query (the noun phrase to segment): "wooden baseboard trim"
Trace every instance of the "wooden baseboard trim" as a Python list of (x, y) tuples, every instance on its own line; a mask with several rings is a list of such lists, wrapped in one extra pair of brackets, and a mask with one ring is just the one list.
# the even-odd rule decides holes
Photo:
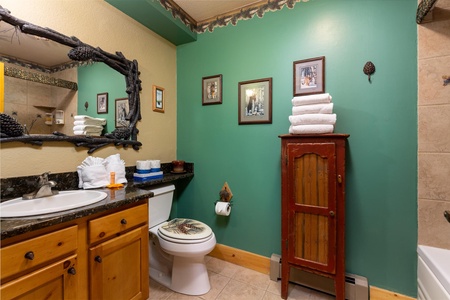
[(249, 252), (235, 248), (220, 244), (216, 244), (215, 248), (213, 250), (209, 255), (216, 258), (247, 268), (253, 270), (266, 274), (270, 274), (270, 258)]
[(386, 290), (372, 286), (370, 286), (370, 300), (414, 300), (417, 298), (414, 298), (400, 294), (387, 290)]
[[(216, 258), (265, 274), (270, 274), (270, 258), (249, 252), (235, 248), (220, 244), (216, 244), (215, 249), (208, 255)], [(386, 290), (372, 286), (370, 286), (370, 300), (414, 300), (415, 298), (410, 297)]]

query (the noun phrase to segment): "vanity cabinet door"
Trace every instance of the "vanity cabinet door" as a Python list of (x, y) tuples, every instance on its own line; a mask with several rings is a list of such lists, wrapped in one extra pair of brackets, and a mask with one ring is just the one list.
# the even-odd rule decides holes
[(2, 284), (0, 288), (0, 299), (45, 299), (49, 300), (72, 299), (77, 300), (78, 277), (76, 273), (77, 271), (77, 262), (76, 255), (74, 255), (65, 259), (39, 269), (31, 273), (18, 278), (5, 284)]
[(147, 299), (149, 295), (148, 262), (148, 226), (145, 225), (111, 239), (89, 249), (89, 273), (90, 281), (89, 290), (91, 299)]

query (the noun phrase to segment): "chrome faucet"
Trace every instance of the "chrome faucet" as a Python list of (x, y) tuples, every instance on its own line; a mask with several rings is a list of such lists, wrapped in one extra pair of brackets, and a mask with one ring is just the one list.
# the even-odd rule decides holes
[(59, 192), (56, 190), (52, 190), (52, 187), (56, 187), (56, 183), (57, 182), (48, 180), (48, 176), (50, 172), (46, 172), (44, 173), (38, 177), (38, 185), (37, 189), (33, 192), (28, 194), (24, 194), (22, 198), (24, 200), (29, 200), (39, 198), (56, 195)]

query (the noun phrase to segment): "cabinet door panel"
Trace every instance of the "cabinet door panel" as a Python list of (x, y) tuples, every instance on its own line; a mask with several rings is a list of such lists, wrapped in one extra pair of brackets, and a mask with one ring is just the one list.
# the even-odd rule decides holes
[(0, 288), (1, 299), (19, 299), (23, 300), (28, 299), (46, 299), (53, 300), (70, 299), (77, 300), (77, 294), (78, 276), (75, 274), (70, 274), (68, 269), (72, 269), (76, 271), (76, 255), (43, 268), (2, 285)]
[(89, 253), (90, 287), (90, 295), (92, 299), (145, 299), (148, 295), (148, 265), (145, 260), (148, 259), (148, 226), (143, 226), (115, 238), (102, 243), (90, 249)]
[(290, 249), (288, 255), (291, 262), (317, 270), (331, 273), (335, 273), (336, 229), (336, 221), (335, 217), (336, 209), (336, 180), (335, 143), (322, 143), (319, 148), (316, 143), (306, 143), (298, 144), (294, 143), (288, 145), (288, 176), (293, 179), (288, 184), (289, 205), (288, 222), (293, 231), (289, 238)]

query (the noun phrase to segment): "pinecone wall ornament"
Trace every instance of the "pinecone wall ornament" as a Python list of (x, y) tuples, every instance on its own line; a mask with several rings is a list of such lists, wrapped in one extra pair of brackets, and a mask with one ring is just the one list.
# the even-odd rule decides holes
[(0, 113), (0, 132), (2, 137), (13, 137), (22, 136), (24, 131), (22, 125), (17, 122), (14, 118), (6, 114), (2, 113)]
[(364, 74), (368, 75), (368, 80), (371, 84), (371, 76), (374, 72), (375, 74), (375, 65), (370, 61), (368, 61), (365, 65), (363, 69)]
[(117, 128), (110, 133), (106, 134), (105, 133), (105, 137), (113, 139), (117, 139), (128, 140), (131, 134), (131, 130), (127, 127), (122, 127), (124, 128)]

